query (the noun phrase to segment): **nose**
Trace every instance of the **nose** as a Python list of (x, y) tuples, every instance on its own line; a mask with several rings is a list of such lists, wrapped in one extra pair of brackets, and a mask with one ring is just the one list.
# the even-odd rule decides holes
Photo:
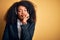
[(22, 14), (26, 14), (25, 13), (22, 9)]

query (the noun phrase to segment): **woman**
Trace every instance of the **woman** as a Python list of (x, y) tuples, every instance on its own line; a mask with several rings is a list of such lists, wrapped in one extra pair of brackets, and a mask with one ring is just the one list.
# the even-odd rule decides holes
[(7, 12), (8, 14), (6, 16), (6, 22), (7, 20), (6, 24), (5, 31), (4, 30), (3, 40), (32, 40), (33, 35), (35, 27), (35, 23), (36, 19), (34, 6), (33, 6), (31, 2), (27, 1), (21, 1), (16, 3), (10, 8), (11, 9)]

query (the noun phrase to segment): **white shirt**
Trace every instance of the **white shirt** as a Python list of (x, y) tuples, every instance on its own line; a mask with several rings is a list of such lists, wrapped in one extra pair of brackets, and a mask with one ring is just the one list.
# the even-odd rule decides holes
[(19, 40), (21, 37), (21, 28), (22, 22), (18, 19), (17, 18), (17, 22), (18, 34)]

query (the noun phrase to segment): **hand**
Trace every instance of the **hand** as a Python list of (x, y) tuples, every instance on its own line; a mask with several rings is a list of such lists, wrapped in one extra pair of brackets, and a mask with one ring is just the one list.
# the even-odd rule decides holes
[(29, 19), (29, 14), (24, 14), (23, 17), (22, 23), (25, 24), (27, 24), (27, 20)]

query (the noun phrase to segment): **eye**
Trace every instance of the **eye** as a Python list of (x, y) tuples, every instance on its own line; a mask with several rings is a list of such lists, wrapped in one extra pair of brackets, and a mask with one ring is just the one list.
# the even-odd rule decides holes
[(23, 11), (28, 11), (26, 9)]
[(18, 10), (18, 12), (21, 12), (21, 10)]

